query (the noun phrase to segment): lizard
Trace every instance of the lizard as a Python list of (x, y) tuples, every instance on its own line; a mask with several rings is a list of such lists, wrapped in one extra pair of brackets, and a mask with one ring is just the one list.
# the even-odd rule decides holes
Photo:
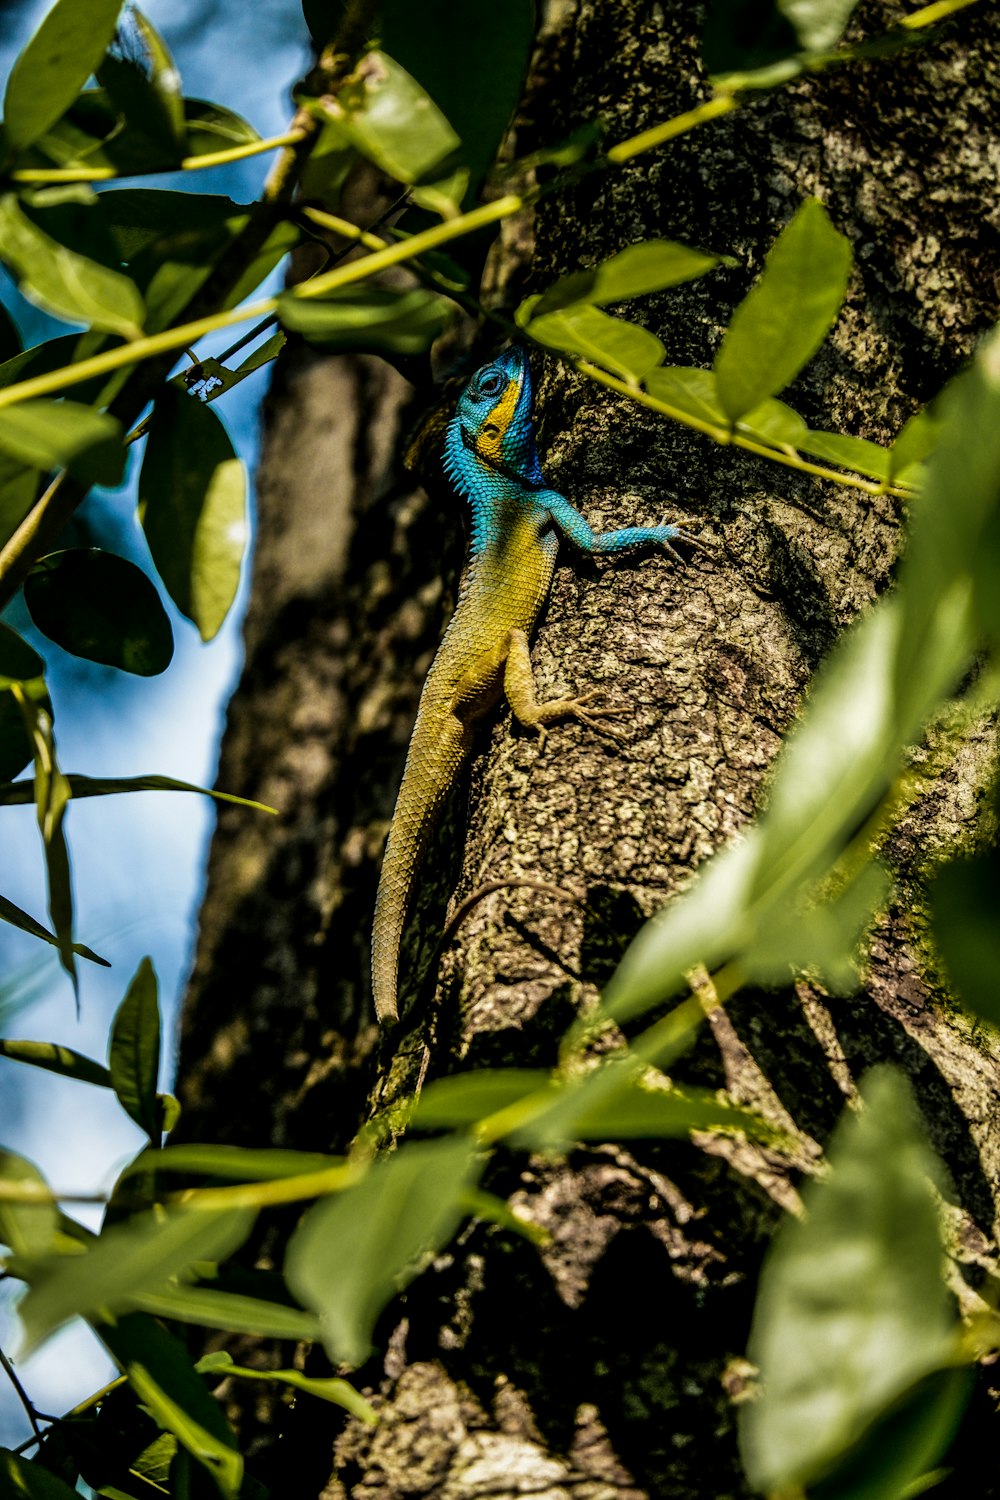
[(527, 354), (512, 344), (474, 374), (462, 392), (444, 438), (443, 471), (451, 488), (471, 506), (470, 548), (456, 606), (424, 684), (384, 855), (376, 901), (372, 948), (373, 1001), (380, 1024), (387, 1027), (398, 1021), (397, 996), (400, 946), (416, 870), (447, 795), (473, 743), (475, 723), (505, 694), (515, 717), (544, 743), (549, 722), (571, 716), (599, 729), (601, 717), (628, 710), (591, 707), (596, 692), (538, 701), (527, 640), (548, 594), (561, 536), (589, 554), (612, 554), (644, 544), (657, 544), (681, 562), (672, 542), (688, 538), (681, 523), (596, 532), (567, 498), (546, 486), (532, 430), (532, 386)]

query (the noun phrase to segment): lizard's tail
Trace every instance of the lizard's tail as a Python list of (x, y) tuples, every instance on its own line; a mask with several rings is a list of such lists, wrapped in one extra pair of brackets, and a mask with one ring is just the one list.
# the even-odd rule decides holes
[(448, 792), (471, 741), (471, 733), (456, 720), (434, 725), (431, 733), (424, 732), (421, 725), (413, 736), (384, 856), (375, 909), (372, 944), (372, 977), (374, 1008), (381, 1025), (390, 1026), (398, 1020), (398, 987), (399, 953), (417, 867)]

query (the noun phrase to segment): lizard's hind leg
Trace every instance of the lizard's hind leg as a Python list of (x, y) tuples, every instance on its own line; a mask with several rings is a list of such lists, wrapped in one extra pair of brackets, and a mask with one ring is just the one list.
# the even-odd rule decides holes
[(504, 678), (504, 690), (514, 715), (522, 725), (537, 732), (540, 746), (544, 745), (548, 723), (563, 717), (575, 718), (595, 729), (617, 738), (615, 731), (601, 721), (607, 718), (631, 713), (627, 706), (595, 707), (590, 706), (595, 698), (602, 696), (601, 690), (595, 689), (576, 697), (558, 698), (539, 702), (531, 664), (527, 635), (522, 629), (511, 629), (509, 637), (509, 645)]

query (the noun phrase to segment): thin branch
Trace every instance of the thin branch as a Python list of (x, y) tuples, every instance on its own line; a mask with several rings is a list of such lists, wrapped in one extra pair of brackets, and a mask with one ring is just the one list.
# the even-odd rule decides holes
[(0, 1365), (8, 1377), (26, 1413), (34, 1435), (33, 1441), (40, 1441), (43, 1435), (35, 1409), (10, 1360), (0, 1346)]

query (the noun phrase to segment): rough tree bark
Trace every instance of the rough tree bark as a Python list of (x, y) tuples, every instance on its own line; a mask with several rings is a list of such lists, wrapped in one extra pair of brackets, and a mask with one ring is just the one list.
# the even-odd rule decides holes
[[(899, 503), (811, 479), (710, 443), (592, 385), (553, 361), (536, 361), (538, 440), (547, 476), (601, 527), (657, 522), (665, 511), (696, 519), (715, 550), (682, 569), (657, 554), (594, 565), (564, 555), (532, 654), (546, 694), (599, 687), (633, 708), (619, 741), (572, 723), (554, 730), (544, 752), (501, 711), (484, 730), (471, 772), (425, 867), (406, 956), (410, 1000), (421, 987), (449, 906), (487, 882), (524, 877), (586, 894), (583, 902), (509, 888), (479, 901), (452, 937), (394, 1057), (379, 1048), (369, 1010), (368, 937), (378, 861), (422, 680), (449, 609), (462, 552), (460, 525), (445, 497), (423, 493), (400, 465), (407, 432), (431, 398), (373, 359), (322, 360), (297, 349), (280, 365), (269, 405), (245, 674), (230, 709), (220, 784), (282, 807), (279, 826), (221, 812), (184, 1028), (180, 1080), (189, 1138), (341, 1148), (369, 1112), (427, 1077), (484, 1064), (549, 1064), (570, 1018), (593, 997), (632, 931), (755, 813), (780, 739), (830, 642), (889, 584), (901, 536)], [(813, 989), (741, 995), (684, 1062), (679, 1076), (729, 1087), (801, 1133), (797, 1164), (708, 1144), (578, 1149), (568, 1161), (501, 1161), (489, 1185), (553, 1235), (547, 1252), (473, 1224), (382, 1322), (379, 1357), (357, 1378), (383, 1412), (373, 1433), (317, 1402), (242, 1411), (260, 1476), (288, 1495), (287, 1452), (296, 1452), (296, 1496), (366, 1496), (726, 1497), (744, 1494), (733, 1442), (733, 1409), (757, 1271), (769, 1235), (867, 1064), (893, 1058), (909, 1072), (955, 1182), (955, 1242), (970, 1284), (993, 1257), (1000, 1145), (998, 1048), (949, 1005), (926, 944), (920, 881), (943, 850), (974, 842), (993, 769), (994, 729), (985, 723), (957, 754), (926, 748), (927, 783), (890, 840), (898, 894), (877, 928), (864, 990), (834, 1003)], [(662, 235), (739, 256), (740, 266), (632, 307), (666, 342), (671, 362), (708, 365), (728, 316), (797, 203), (816, 193), (856, 248), (849, 302), (832, 337), (788, 397), (813, 426), (886, 441), (962, 362), (993, 315), (998, 221), (988, 135), (998, 120), (998, 15), (986, 8), (959, 15), (947, 36), (924, 50), (796, 83), (616, 173), (591, 177), (506, 230), (490, 264), (488, 297), (500, 306), (644, 237)], [(515, 126), (519, 155), (600, 115), (619, 139), (689, 106), (706, 92), (690, 10), (675, 0), (572, 0), (552, 8)], [(996, 1426), (985, 1380), (940, 1494), (1000, 1494), (995, 1482), (969, 1478)], [(876, 2), (859, 8), (859, 30), (883, 30), (899, 8)], [(280, 1223), (260, 1243), (265, 1259), (280, 1245)], [(488, 353), (490, 332), (466, 340)]]

